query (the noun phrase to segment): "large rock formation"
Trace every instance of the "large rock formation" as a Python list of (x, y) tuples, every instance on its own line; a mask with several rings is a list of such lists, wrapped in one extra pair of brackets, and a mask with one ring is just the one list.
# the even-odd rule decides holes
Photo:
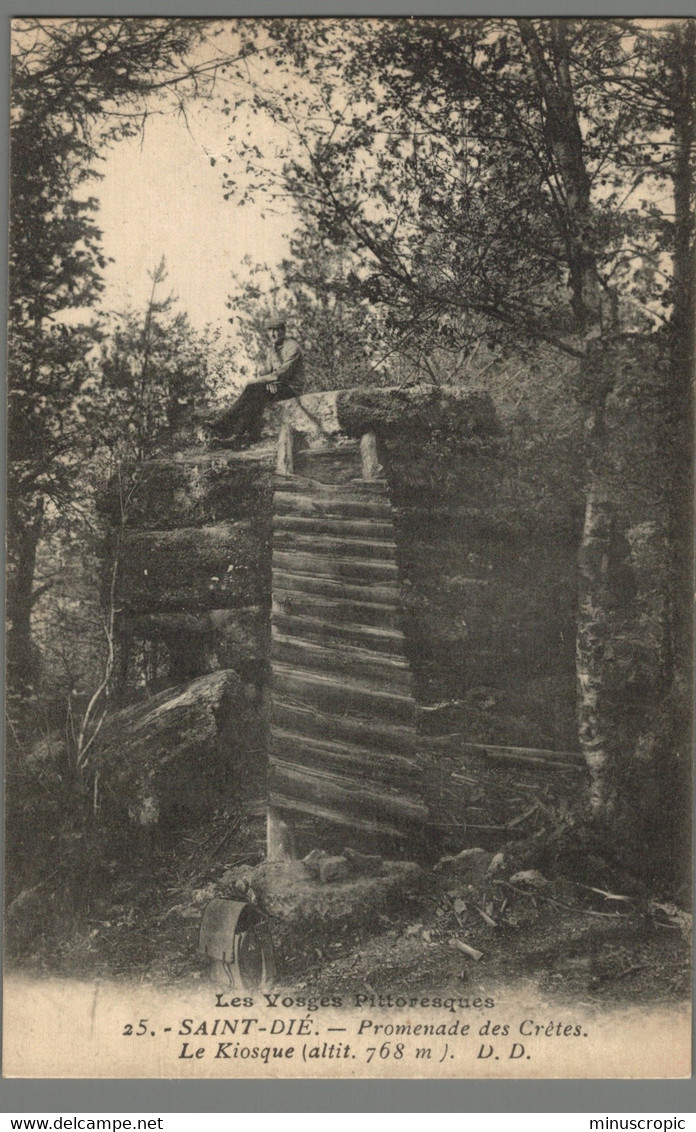
[(258, 715), (252, 692), (232, 670), (219, 670), (213, 674), (167, 690), (151, 698), (115, 712), (107, 719), (100, 740), (97, 764), (113, 798), (119, 800), (131, 819), (143, 827), (162, 824), (165, 828), (194, 817), (201, 817), (219, 805), (227, 790), (239, 785), (249, 752), (243, 748)]
[[(227, 797), (239, 792), (263, 792), (265, 732), (255, 687), (244, 683), (233, 670), (221, 669), (107, 713), (90, 756), (90, 765), (97, 773), (96, 799), (110, 822), (128, 820), (142, 829), (166, 834), (200, 820), (223, 805)], [(56, 733), (36, 744), (29, 757), (32, 770), (50, 765), (70, 775), (71, 759), (64, 734)]]
[[(376, 435), (378, 458), (385, 468), (392, 501), (405, 648), (414, 679), (420, 733), (460, 732), (469, 741), (568, 750), (575, 746), (573, 657), (575, 565), (581, 510), (565, 484), (539, 472), (537, 452), (516, 451), (487, 394), (454, 388), (419, 387), (411, 389), (359, 389), (307, 395), (272, 410), (265, 440), (247, 451), (215, 450), (200, 442), (141, 468), (120, 545), (118, 582), (119, 692), (127, 700), (146, 687), (176, 699), (180, 683), (225, 668), (254, 683), (262, 703), (269, 670), (272, 497), (279, 425), (289, 423), (310, 452), (369, 432)], [(102, 502), (115, 527), (119, 514), (115, 495)]]
[[(211, 452), (201, 443), (150, 462), (138, 469), (121, 536), (111, 540), (112, 552), (119, 555), (117, 580), (118, 696), (123, 701), (146, 688), (162, 688), (222, 668), (235, 669), (243, 678), (261, 684), (269, 645), (271, 498), (275, 447), (272, 440), (243, 453)], [(102, 512), (115, 533), (121, 518), (117, 483), (101, 501)]]

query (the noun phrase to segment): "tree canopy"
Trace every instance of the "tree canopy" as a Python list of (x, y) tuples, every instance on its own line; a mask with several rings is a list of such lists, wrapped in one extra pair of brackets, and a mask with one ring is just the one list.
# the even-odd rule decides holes
[(285, 80), (272, 79), (267, 62), (252, 97), (257, 113), (270, 115), (287, 144), (287, 161), (279, 174), (254, 135), (246, 149), (252, 192), (260, 189), (304, 203), (320, 233), (361, 258), (355, 281), (371, 302), (387, 304), (393, 316), (412, 329), (414, 319), (445, 337), (465, 321), (469, 333), (510, 334), (548, 340), (570, 353), (578, 350), (575, 334), (598, 320), (633, 331), (658, 325), (669, 309), (673, 292), (664, 257), (676, 254), (671, 210), (658, 198), (676, 182), (683, 157), (677, 121), (690, 115), (689, 75), (694, 49), (683, 24), (655, 28), (624, 20), (437, 19), (398, 21), (272, 21), (264, 32), (275, 44), (274, 61)]
[(30, 619), (36, 552), (48, 500), (60, 508), (69, 502), (72, 476), (93, 440), (87, 419), (98, 405), (98, 386), (92, 364), (101, 335), (96, 307), (103, 286), (102, 273), (106, 265), (97, 221), (98, 201), (88, 188), (99, 177), (98, 160), (107, 146), (142, 129), (150, 113), (183, 108), (187, 99), (214, 76), (217, 59), (189, 66), (185, 56), (206, 32), (201, 22), (186, 19), (144, 20), (81, 18), (53, 20), (26, 18), (13, 23), (10, 205), (8, 421), (8, 603), (10, 672), (19, 687), (31, 684), (34, 668), (30, 635)]

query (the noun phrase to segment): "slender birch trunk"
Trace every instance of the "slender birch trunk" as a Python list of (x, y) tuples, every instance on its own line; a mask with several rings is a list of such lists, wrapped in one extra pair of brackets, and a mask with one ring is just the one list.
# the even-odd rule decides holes
[(615, 800), (610, 785), (610, 757), (603, 720), (603, 703), (607, 638), (607, 615), (609, 548), (611, 529), (610, 499), (601, 477), (597, 477), (588, 485), (583, 532), (578, 554), (579, 587), (576, 644), (576, 664), (578, 731), (580, 746), (586, 762), (590, 778), (589, 797), (590, 810), (596, 815), (612, 812)]
[(533, 20), (517, 20), (519, 29), (543, 102), (542, 120), (547, 152), (555, 169), (563, 202), (560, 220), (565, 236), (571, 295), (578, 333), (586, 352), (582, 399), (588, 407), (586, 465), (588, 482), (583, 533), (578, 555), (579, 597), (576, 637), (576, 675), (579, 742), (589, 771), (589, 805), (595, 818), (609, 817), (616, 805), (612, 760), (603, 723), (607, 633), (609, 550), (612, 521), (603, 420), (607, 395), (612, 385), (602, 344), (616, 327), (605, 323), (593, 235), (591, 184), (586, 165), (583, 138), (571, 79), (570, 52), (565, 21), (556, 19), (550, 21), (550, 47), (546, 53)]

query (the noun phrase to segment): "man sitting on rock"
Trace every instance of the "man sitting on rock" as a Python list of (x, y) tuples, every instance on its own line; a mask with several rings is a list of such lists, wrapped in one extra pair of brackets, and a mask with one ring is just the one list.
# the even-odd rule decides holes
[(263, 424), (263, 413), (266, 405), (298, 396), (302, 391), (304, 371), (303, 355), (299, 344), (294, 338), (286, 336), (286, 322), (280, 318), (273, 318), (266, 323), (265, 329), (270, 333), (273, 344), (264, 368), (260, 370), (257, 377), (246, 384), (234, 404), (208, 424), (209, 429), (220, 444), (229, 440), (255, 442), (260, 438)]

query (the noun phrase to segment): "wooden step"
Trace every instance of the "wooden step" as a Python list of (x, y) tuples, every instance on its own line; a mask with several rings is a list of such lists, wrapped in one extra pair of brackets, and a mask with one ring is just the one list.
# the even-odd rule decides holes
[(304, 797), (286, 793), (282, 784), (269, 784), (268, 797), (268, 804), (280, 810), (294, 811), (311, 817), (318, 820), (346, 826), (352, 831), (356, 830), (382, 838), (387, 837), (393, 840), (402, 840), (408, 836), (411, 830), (399, 828), (380, 815), (374, 819), (367, 818), (364, 814), (344, 813), (340, 809), (321, 805)]
[(350, 497), (335, 495), (303, 494), (289, 491), (285, 493), (277, 491), (274, 496), (273, 510), (276, 515), (289, 514), (305, 515), (311, 517), (374, 519), (390, 519), (394, 513), (387, 497)]
[(326, 534), (300, 533), (292, 531), (276, 531), (273, 537), (273, 549), (281, 551), (307, 553), (332, 556), (359, 557), (366, 559), (379, 559), (385, 561), (396, 561), (396, 545), (393, 539), (382, 540), (354, 537), (338, 537)]
[(337, 499), (380, 500), (389, 500), (389, 492), (388, 485), (383, 481), (370, 481), (361, 479), (357, 477), (349, 482), (337, 484), (331, 483), (325, 483), (317, 479), (294, 475), (290, 476), (275, 477), (274, 486), (277, 494), (289, 493), (293, 494), (297, 493), (320, 497), (328, 500)]
[(298, 671), (294, 666), (275, 660), (272, 665), (272, 693), (284, 699), (295, 699), (300, 703), (328, 713), (347, 714), (371, 720), (412, 726), (414, 719), (414, 702), (411, 695), (384, 689), (368, 678), (359, 680), (342, 676), (324, 675), (319, 673)]
[(298, 733), (324, 741), (332, 739), (379, 752), (390, 752), (411, 759), (416, 748), (416, 734), (413, 727), (383, 723), (376, 720), (366, 720), (340, 712), (328, 714), (313, 707), (274, 695), (272, 699), (271, 712), (271, 726)]
[(312, 642), (285, 636), (274, 630), (271, 645), (271, 660), (294, 666), (301, 670), (319, 673), (340, 673), (354, 678), (361, 682), (368, 682), (376, 687), (392, 690), (399, 693), (410, 694), (412, 689), (410, 668), (404, 658), (375, 653), (365, 649), (348, 646), (326, 647)]
[(300, 483), (330, 488), (337, 487), (342, 489), (355, 488), (359, 490), (366, 484), (370, 488), (381, 487), (387, 491), (388, 487), (385, 477), (381, 476), (377, 479), (366, 480), (362, 479), (362, 470), (359, 462), (349, 464), (338, 462), (331, 464), (328, 460), (320, 464), (315, 462), (310, 464), (298, 459), (295, 464), (295, 471), (292, 477), (283, 477), (284, 480), (291, 478)]
[(364, 583), (398, 581), (398, 567), (395, 561), (386, 561), (379, 559), (348, 558), (316, 554), (308, 552), (279, 550), (273, 549), (273, 567), (294, 574), (302, 574), (312, 577), (324, 577)]
[(317, 577), (301, 573), (296, 573), (274, 566), (272, 578), (272, 591), (274, 596), (280, 596), (283, 592), (287, 594), (310, 595), (383, 605), (396, 609), (400, 599), (399, 590), (393, 585), (379, 584), (366, 582), (362, 584), (351, 584), (327, 577)]
[(342, 642), (325, 644), (314, 642), (296, 634), (284, 633), (277, 625), (272, 624), (272, 646), (285, 647), (298, 650), (298, 658), (300, 653), (310, 659), (319, 663), (331, 663), (334, 654), (345, 658), (358, 667), (362, 663), (373, 665), (377, 671), (411, 672), (404, 654), (374, 651), (362, 644), (350, 644)]
[(344, 623), (375, 627), (400, 631), (402, 615), (395, 598), (393, 605), (369, 601), (349, 600), (300, 592), (291, 592), (274, 587), (272, 598), (273, 602), (273, 612), (279, 616), (293, 617), (297, 616), (335, 625)]
[(423, 821), (428, 813), (423, 803), (407, 794), (396, 790), (383, 790), (328, 771), (299, 767), (272, 757), (269, 768), (269, 787), (271, 791), (277, 790), (289, 797), (295, 796), (331, 808), (335, 807), (342, 813), (357, 813), (373, 821), (383, 815), (394, 820), (409, 823)]
[(273, 516), (274, 537), (277, 532), (291, 531), (303, 534), (329, 535), (337, 538), (354, 536), (361, 538), (394, 540), (394, 527), (391, 521), (368, 518), (364, 519), (339, 519), (323, 516), (315, 517), (290, 513)]
[(346, 461), (353, 462), (360, 459), (360, 440), (355, 438), (342, 439), (340, 443), (332, 442), (324, 447), (304, 448), (300, 453), (301, 457), (311, 460), (320, 460), (330, 457), (338, 458), (343, 457)]
[(287, 615), (275, 608), (272, 614), (272, 625), (285, 635), (326, 644), (358, 646), (382, 653), (400, 656), (404, 656), (404, 635), (398, 628), (381, 628), (376, 626), (352, 623), (348, 621), (337, 623), (329, 618)]
[(302, 477), (308, 477), (329, 484), (343, 483), (352, 480), (362, 475), (361, 459), (359, 449), (359, 441), (353, 447), (340, 449), (304, 451), (299, 452), (295, 459), (294, 475)]
[(357, 771), (363, 780), (375, 779), (394, 784), (402, 780), (418, 778), (419, 768), (415, 759), (383, 751), (378, 753), (374, 750), (325, 738), (320, 739), (273, 726), (271, 730), (271, 756), (301, 766), (332, 770), (337, 773), (350, 773)]

